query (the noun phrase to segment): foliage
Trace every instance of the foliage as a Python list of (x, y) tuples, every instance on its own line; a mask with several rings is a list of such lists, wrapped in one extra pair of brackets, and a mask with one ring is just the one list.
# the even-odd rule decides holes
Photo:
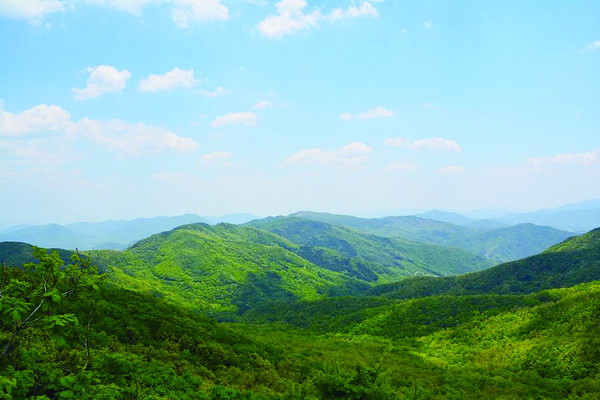
[[(37, 249), (38, 264), (3, 269), (0, 344), (10, 349), (0, 361), (0, 398), (79, 399), (449, 399), (505, 398), (592, 399), (600, 396), (600, 280), (571, 286), (571, 282), (597, 275), (600, 246), (598, 231), (565, 242), (536, 257), (460, 278), (430, 278), (448, 286), (462, 281), (458, 297), (452, 293), (401, 300), (392, 286), (383, 289), (387, 296), (356, 296), (328, 297), (329, 291), (350, 280), (346, 274), (322, 269), (295, 254), (303, 247), (278, 236), (252, 228), (192, 225), (147, 239), (125, 252), (92, 252), (95, 263), (112, 267), (113, 278), (99, 285), (106, 278), (96, 273), (89, 259), (78, 254), (67, 264), (56, 254)], [(241, 322), (225, 323), (208, 317), (194, 302), (203, 301), (230, 307), (232, 299), (243, 313)], [(232, 283), (222, 279), (225, 274), (241, 283), (227, 296), (219, 297), (214, 290)], [(463, 280), (476, 275), (480, 286), (469, 287)], [(39, 304), (48, 306), (45, 313), (33, 312)], [(538, 291), (555, 284), (570, 287)], [(205, 282), (208, 295), (195, 285)], [(10, 344), (15, 329), (24, 324)]]
[(252, 226), (267, 230), (302, 246), (298, 254), (309, 259), (319, 266), (330, 268), (335, 265), (363, 279), (380, 283), (416, 275), (448, 276), (484, 269), (489, 267), (494, 263), (459, 249), (414, 242), (398, 238), (382, 237), (341, 226), (297, 217), (278, 217), (250, 222)]
[(386, 237), (399, 238), (426, 243), (434, 244), (463, 249), (473, 254), (485, 257), (497, 263), (514, 260), (536, 254), (553, 245), (571, 236), (572, 233), (545, 226), (541, 226), (528, 223), (520, 224), (508, 227), (490, 228), (477, 228), (477, 225), (467, 226), (461, 226), (439, 221), (411, 216), (404, 216), (377, 218), (361, 218), (350, 216), (309, 212), (304, 211), (294, 214), (290, 217), (277, 217), (251, 222), (252, 226), (261, 227), (292, 219), (303, 219), (351, 228), (361, 232)]
[(410, 279), (391, 284), (378, 286), (370, 291), (369, 295), (381, 295), (392, 298), (411, 298), (442, 294), (459, 295), (492, 293), (509, 294), (530, 293), (545, 289), (571, 286), (583, 282), (595, 280), (600, 280), (600, 228), (580, 236), (572, 238), (550, 248), (541, 254), (524, 259), (499, 265), (488, 270), (455, 277), (434, 278), (424, 277)]

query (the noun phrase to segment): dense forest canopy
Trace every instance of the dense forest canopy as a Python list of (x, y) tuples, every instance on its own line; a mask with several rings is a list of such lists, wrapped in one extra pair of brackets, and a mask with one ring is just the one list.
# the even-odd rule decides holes
[[(0, 243), (0, 254), (4, 259), (0, 292), (1, 331), (0, 388), (3, 398), (96, 399), (259, 399), (282, 398), (364, 399), (525, 398), (593, 398), (600, 395), (600, 330), (599, 229), (565, 241), (536, 256), (460, 276), (403, 278), (399, 283), (380, 284), (342, 268), (329, 268), (321, 261), (343, 266), (349, 252), (322, 232), (309, 242), (296, 243), (262, 230), (225, 225), (188, 225), (141, 241), (127, 251), (49, 251), (18, 243)], [(330, 257), (314, 264), (301, 257), (315, 242)], [(388, 251), (383, 244), (364, 254), (367, 258)], [(228, 265), (249, 269), (238, 275), (226, 269)], [(236, 291), (225, 291), (223, 276), (227, 276)], [(205, 304), (221, 304), (223, 308), (206, 308)], [(349, 240), (356, 232), (345, 232), (343, 237)], [(301, 276), (306, 287), (296, 286)]]

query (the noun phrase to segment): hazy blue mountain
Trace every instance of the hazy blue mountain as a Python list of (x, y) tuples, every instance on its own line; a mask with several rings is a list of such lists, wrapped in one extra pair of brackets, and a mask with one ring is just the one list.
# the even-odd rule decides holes
[(600, 208), (600, 199), (593, 199), (575, 203), (569, 204), (558, 207), (550, 210), (551, 211), (566, 211), (587, 210), (596, 209)]
[(156, 233), (170, 230), (178, 226), (191, 223), (203, 222), (206, 223), (206, 219), (194, 214), (185, 214), (185, 215), (170, 217), (162, 216), (151, 218), (140, 218), (132, 220), (113, 220), (95, 223), (83, 222), (68, 224), (66, 227), (76, 232), (95, 238), (99, 243), (103, 242), (116, 243), (127, 245)]
[(468, 218), (458, 213), (446, 211), (436, 210), (435, 209), (426, 212), (418, 214), (414, 214), (414, 216), (421, 218), (429, 219), (439, 221), (446, 222), (457, 225), (466, 225), (470, 223), (476, 222), (474, 219)]
[(500, 221), (505, 222), (510, 224), (528, 222), (540, 225), (544, 225), (573, 232), (585, 232), (592, 229), (597, 226), (600, 226), (600, 208), (595, 209), (581, 210), (553, 211), (547, 210), (523, 214), (511, 214), (500, 219)]
[(473, 228), (482, 230), (485, 229), (492, 229), (509, 227), (511, 225), (496, 220), (490, 219), (480, 219), (478, 220), (474, 220), (474, 221), (467, 224), (465, 226)]
[(253, 220), (261, 218), (261, 217), (253, 214), (243, 213), (236, 213), (232, 214), (228, 214), (223, 216), (218, 217), (210, 216), (204, 216), (203, 218), (211, 224), (226, 223), (235, 224), (240, 225), (238, 224), (243, 224)]
[(57, 224), (51, 224), (40, 226), (31, 226), (19, 229), (12, 230), (6, 233), (0, 234), (0, 242), (8, 241), (19, 242), (24, 242), (41, 247), (73, 249), (77, 248), (81, 250), (90, 249), (99, 243), (97, 240)]
[(65, 226), (54, 224), (40, 226), (28, 225), (20, 227), (19, 226), (8, 228), (0, 232), (0, 241), (13, 241), (29, 243), (36, 246), (86, 250), (97, 249), (109, 249), (122, 250), (134, 243), (153, 234), (170, 230), (181, 225), (199, 222), (208, 222), (202, 217), (192, 214), (181, 215), (183, 216), (167, 217), (143, 218), (131, 220), (113, 220), (98, 222), (82, 222), (72, 223)]
[(511, 224), (527, 222), (533, 223), (539, 225), (545, 225), (560, 229), (582, 233), (600, 226), (600, 200), (595, 199), (578, 203), (565, 205), (557, 208), (549, 209), (545, 209), (527, 213), (516, 213), (508, 214), (498, 218), (499, 221)]
[(26, 224), (18, 224), (20, 225), (11, 226), (0, 230), (0, 235), (8, 233), (14, 231), (16, 231), (31, 227), (34, 225)]

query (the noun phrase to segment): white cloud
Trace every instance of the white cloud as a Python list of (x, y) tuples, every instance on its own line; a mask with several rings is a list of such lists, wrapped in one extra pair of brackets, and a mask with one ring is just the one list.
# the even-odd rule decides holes
[(267, 108), (272, 108), (273, 106), (273, 104), (271, 102), (264, 100), (260, 101), (254, 106), (254, 109), (259, 110)]
[(560, 165), (564, 166), (569, 165), (578, 165), (587, 167), (600, 165), (600, 147), (594, 150), (582, 153), (568, 153), (542, 158), (538, 158), (534, 157), (527, 159), (527, 164), (539, 167), (554, 165)]
[(63, 130), (69, 126), (71, 117), (70, 114), (60, 107), (55, 105), (49, 105), (41, 104), (17, 114), (3, 111), (0, 107), (0, 137), (5, 136), (17, 136), (34, 133), (41, 133), (51, 131), (58, 131)]
[(240, 124), (249, 126), (256, 125), (257, 118), (257, 114), (253, 112), (240, 112), (236, 113), (229, 113), (225, 115), (217, 117), (211, 124), (212, 127), (219, 127), (232, 124)]
[(600, 40), (596, 40), (596, 41), (589, 43), (585, 49), (584, 52), (588, 52), (600, 49)]
[(357, 118), (362, 119), (369, 119), (383, 117), (390, 117), (394, 115), (396, 111), (389, 110), (379, 106), (371, 110), (364, 112), (358, 114)]
[(439, 174), (446, 175), (452, 175), (457, 176), (463, 174), (465, 171), (464, 167), (455, 165), (448, 165), (450, 166), (445, 166), (438, 169), (435, 172)]
[(424, 27), (428, 29), (434, 28), (433, 27), (433, 23), (431, 21), (428, 21), (424, 22)]
[(56, 105), (39, 105), (18, 114), (14, 114), (0, 110), (0, 136), (5, 138), (17, 136), (37, 140), (37, 133), (52, 131), (61, 141), (65, 139), (74, 140), (85, 139), (98, 146), (116, 152), (121, 155), (139, 155), (147, 153), (153, 154), (166, 150), (172, 150), (183, 153), (196, 150), (198, 146), (193, 139), (179, 136), (161, 127), (151, 126), (141, 123), (129, 124), (121, 120), (110, 120), (106, 122), (84, 118), (76, 122), (72, 120), (68, 112)]
[(173, 150), (177, 152), (184, 153), (195, 151), (198, 147), (197, 143), (192, 139), (179, 136), (163, 128), (148, 125), (141, 123), (133, 124), (129, 124), (121, 120), (110, 120), (105, 122), (84, 118), (75, 124), (70, 131), (70, 136), (78, 137), (82, 136), (89, 140), (93, 143), (109, 150), (117, 151), (119, 155), (131, 155), (154, 154), (167, 150)]
[(437, 107), (434, 103), (430, 102), (427, 102), (423, 104), (422, 103), (421, 108), (426, 109), (431, 109), (429, 110), (437, 109)]
[(350, 120), (354, 118), (363, 119), (370, 119), (375, 118), (390, 117), (394, 115), (396, 111), (389, 110), (380, 106), (373, 109), (353, 115), (349, 113), (341, 113), (339, 117), (343, 120)]
[(334, 21), (339, 19), (354, 18), (361, 16), (369, 16), (373, 17), (377, 16), (377, 11), (375, 7), (367, 1), (363, 1), (359, 7), (353, 6), (349, 6), (346, 10), (342, 9), (335, 9), (329, 14), (322, 14), (318, 9), (308, 13), (303, 12), (307, 5), (306, 0), (282, 0), (276, 3), (277, 14), (269, 16), (258, 24), (257, 27), (262, 34), (269, 37), (280, 37), (301, 30), (305, 30), (314, 27), (322, 20)]
[(16, 19), (24, 19), (33, 25), (40, 25), (45, 15), (57, 12), (64, 12), (78, 2), (83, 2), (139, 15), (145, 5), (153, 3), (172, 3), (171, 16), (173, 21), (179, 28), (188, 28), (193, 22), (222, 21), (229, 19), (229, 12), (227, 7), (222, 4), (220, 0), (0, 0), (0, 15)]
[(384, 141), (385, 144), (395, 147), (401, 147), (413, 150), (420, 150), (453, 151), (461, 151), (459, 144), (453, 140), (441, 138), (432, 138), (416, 140), (411, 142), (408, 138), (399, 137), (397, 138), (389, 138)]
[(85, 0), (89, 2), (139, 15), (144, 5), (151, 3), (169, 3), (173, 4), (171, 15), (173, 22), (179, 27), (183, 29), (188, 28), (193, 22), (205, 22), (214, 20), (223, 21), (229, 19), (229, 13), (227, 7), (221, 4), (221, 0)]
[(224, 88), (220, 86), (216, 88), (212, 91), (200, 90), (200, 92), (199, 92), (202, 96), (212, 98), (222, 95), (230, 93)]
[(359, 7), (353, 6), (349, 6), (348, 9), (344, 10), (340, 8), (333, 10), (327, 17), (332, 20), (336, 21), (335, 20), (347, 18), (355, 18), (361, 16), (369, 16), (374, 17), (378, 16), (377, 9), (368, 2), (364, 1)]
[(229, 20), (229, 13), (227, 7), (221, 4), (221, 0), (174, 0), (175, 5), (176, 5), (171, 14), (173, 22), (180, 28), (184, 29), (189, 27), (191, 22), (203, 22), (215, 20), (220, 21)]
[(147, 77), (140, 80), (137, 87), (140, 91), (147, 92), (168, 91), (180, 87), (190, 87), (202, 80), (194, 78), (194, 69), (182, 70), (176, 67), (162, 75), (152, 74)]
[(132, 14), (138, 15), (141, 13), (141, 9), (147, 4), (160, 1), (156, 0), (95, 0), (85, 0), (86, 2), (103, 6), (116, 9), (122, 11), (128, 12)]
[(224, 152), (220, 151), (218, 152), (206, 153), (201, 156), (199, 160), (200, 165), (204, 167), (231, 167), (231, 161), (233, 158), (233, 154), (229, 152)]
[(310, 165), (345, 164), (358, 164), (368, 160), (368, 154), (372, 153), (372, 148), (365, 144), (360, 142), (352, 142), (336, 150), (323, 150), (316, 148), (303, 150), (285, 159), (283, 164), (292, 165)]
[(418, 169), (418, 165), (413, 163), (398, 161), (393, 161), (385, 167), (384, 167), (383, 171), (386, 172), (407, 172), (412, 171)]
[(101, 65), (99, 66), (87, 68), (90, 75), (86, 83), (86, 87), (82, 89), (78, 88), (73, 88), (72, 90), (78, 100), (85, 100), (91, 98), (95, 98), (105, 93), (118, 92), (124, 89), (128, 80), (131, 76), (130, 72), (126, 70), (120, 71), (111, 66), (105, 65)]
[(0, 0), (0, 15), (10, 18), (17, 19), (24, 19), (33, 25), (40, 25), (41, 22), (45, 15), (57, 12), (64, 12), (67, 8), (67, 4), (65, 1), (57, 0)]
[(448, 151), (460, 151), (461, 149), (456, 141), (442, 138), (431, 138), (429, 139), (423, 139), (414, 141), (411, 146), (411, 149), (416, 150), (423, 149), (427, 150)]

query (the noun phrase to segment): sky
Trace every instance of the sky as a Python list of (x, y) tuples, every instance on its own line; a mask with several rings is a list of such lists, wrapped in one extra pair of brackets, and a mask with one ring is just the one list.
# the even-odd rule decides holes
[(391, 215), (407, 209), (474, 210), (484, 208), (526, 211), (600, 198), (600, 1), (425, 1), (279, 0), (0, 0), (0, 227), (25, 223), (62, 223), (185, 214), (218, 215), (241, 212), (267, 216), (305, 210), (362, 215)]

